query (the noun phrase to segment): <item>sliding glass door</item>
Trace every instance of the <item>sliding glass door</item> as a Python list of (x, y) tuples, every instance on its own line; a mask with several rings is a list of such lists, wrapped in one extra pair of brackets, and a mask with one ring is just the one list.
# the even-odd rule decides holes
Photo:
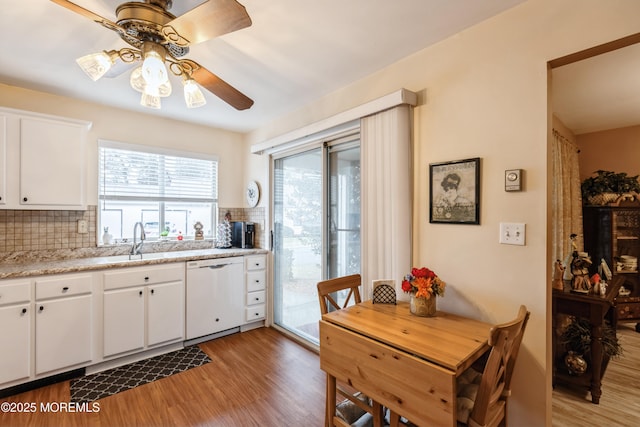
[(358, 136), (353, 136), (347, 139), (317, 145), (306, 150), (274, 159), (273, 165), (274, 189), (274, 225), (273, 229), (274, 271), (274, 323), (312, 342), (318, 343), (318, 322), (320, 316), (316, 285), (319, 280), (360, 272), (360, 153)]

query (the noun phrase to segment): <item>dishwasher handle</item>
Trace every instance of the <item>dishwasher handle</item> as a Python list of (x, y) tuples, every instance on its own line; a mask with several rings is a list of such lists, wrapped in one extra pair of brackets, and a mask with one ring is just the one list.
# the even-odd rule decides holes
[(207, 268), (212, 269), (220, 269), (231, 264), (227, 263), (224, 263), (226, 264), (220, 264), (207, 266)]

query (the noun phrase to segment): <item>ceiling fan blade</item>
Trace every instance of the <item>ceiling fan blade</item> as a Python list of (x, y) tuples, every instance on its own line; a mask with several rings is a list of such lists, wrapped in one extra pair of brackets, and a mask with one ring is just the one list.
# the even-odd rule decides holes
[(66, 0), (50, 0), (53, 2), (72, 11), (92, 20), (99, 23), (106, 22), (114, 25), (116, 24), (107, 19), (101, 16), (70, 1)]
[(79, 14), (100, 24), (105, 27), (118, 33), (122, 35), (126, 35), (125, 29), (108, 19), (101, 16), (70, 1), (66, 0), (50, 0), (53, 2), (67, 9)]
[(254, 101), (249, 98), (220, 78), (192, 60), (182, 60), (181, 63), (187, 63), (187, 68), (191, 69), (191, 77), (198, 83), (206, 89), (238, 110), (244, 110), (249, 108), (253, 105)]
[(164, 28), (171, 28), (183, 38), (189, 41), (189, 44), (195, 44), (250, 26), (252, 22), (244, 6), (243, 6), (235, 0), (209, 0), (191, 10), (167, 23)]

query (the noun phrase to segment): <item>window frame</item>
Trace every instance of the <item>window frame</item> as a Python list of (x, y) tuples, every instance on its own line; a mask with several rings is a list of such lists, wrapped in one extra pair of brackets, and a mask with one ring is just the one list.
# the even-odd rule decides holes
[[(211, 204), (210, 220), (211, 224), (211, 234), (205, 234), (205, 239), (215, 239), (218, 212), (219, 166), (219, 159), (217, 155), (201, 153), (183, 150), (175, 150), (167, 148), (99, 139), (97, 149), (98, 153), (97, 158), (97, 193), (98, 211), (97, 216), (98, 230), (103, 230), (102, 217), (103, 211), (109, 210), (108, 202), (121, 202), (125, 200), (131, 202), (139, 201), (143, 203), (155, 203), (158, 207), (158, 224), (166, 224), (167, 204), (180, 203), (194, 203)], [(128, 196), (124, 198), (117, 195), (106, 196), (103, 192), (103, 174), (102, 155), (103, 149), (123, 150), (132, 152), (189, 159), (210, 161), (214, 163), (214, 182), (212, 186), (212, 198), (191, 198), (187, 197), (182, 199), (173, 197), (169, 202), (162, 197), (152, 197), (142, 196), (138, 199)], [(122, 239), (129, 239), (133, 237), (133, 229), (124, 231), (121, 223)], [(182, 232), (185, 238), (193, 237), (195, 233), (190, 226)], [(148, 237), (148, 240), (159, 240), (159, 238)], [(159, 163), (164, 164), (164, 159)]]

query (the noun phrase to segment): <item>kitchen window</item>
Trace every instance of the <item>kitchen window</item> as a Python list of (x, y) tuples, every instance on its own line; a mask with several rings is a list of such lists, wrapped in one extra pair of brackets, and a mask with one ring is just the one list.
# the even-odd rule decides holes
[(101, 236), (107, 231), (116, 242), (133, 238), (133, 230), (136, 222), (142, 222), (148, 239), (176, 238), (177, 236), (192, 237), (194, 233), (193, 225), (197, 222), (202, 223), (205, 237), (212, 238), (217, 220), (217, 174), (218, 160), (215, 156), (107, 141), (99, 141), (99, 197), (98, 222)]

